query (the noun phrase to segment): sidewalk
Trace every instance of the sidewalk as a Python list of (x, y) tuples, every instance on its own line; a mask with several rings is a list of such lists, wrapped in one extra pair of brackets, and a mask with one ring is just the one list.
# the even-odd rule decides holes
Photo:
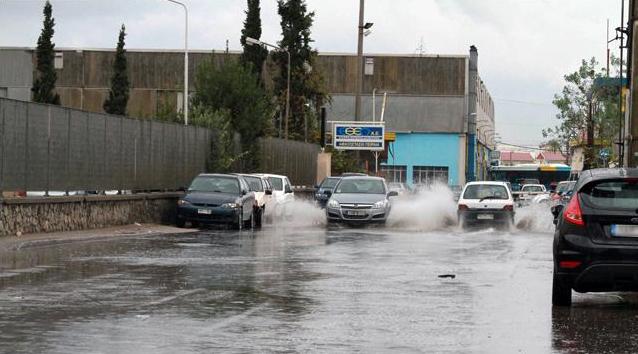
[(0, 251), (13, 251), (33, 247), (39, 247), (76, 242), (99, 241), (106, 240), (118, 237), (125, 237), (147, 235), (175, 234), (196, 232), (198, 229), (189, 229), (177, 228), (172, 226), (153, 224), (133, 224), (99, 229), (76, 231), (48, 233), (30, 234), (19, 236), (0, 236)]

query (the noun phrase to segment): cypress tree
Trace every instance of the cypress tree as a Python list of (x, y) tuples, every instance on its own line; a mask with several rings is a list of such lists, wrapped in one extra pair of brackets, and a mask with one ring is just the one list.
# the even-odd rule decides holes
[(51, 41), (54, 34), (54, 28), (55, 22), (52, 16), (52, 7), (48, 0), (45, 4), (43, 12), (44, 16), (43, 27), (37, 43), (36, 55), (37, 59), (35, 80), (32, 87), (33, 99), (36, 102), (60, 105), (60, 97), (55, 91), (55, 85), (57, 76), (54, 65), (55, 55), (54, 49), (56, 45)]
[(258, 77), (261, 83), (261, 77), (263, 64), (267, 57), (269, 51), (265, 48), (260, 46), (247, 44), (246, 41), (246, 37), (250, 37), (256, 39), (260, 39), (262, 32), (260, 13), (260, 0), (247, 0), (247, 4), (246, 19), (242, 30), (241, 43), (243, 47), (243, 52), (240, 58), (242, 63), (245, 65), (250, 65), (252, 70)]
[(127, 71), (127, 61), (124, 48), (125, 44), (125, 26), (122, 25), (119, 33), (119, 37), (115, 57), (113, 64), (113, 74), (111, 80), (111, 87), (108, 98), (103, 105), (104, 111), (110, 114), (126, 115), (126, 109), (129, 97), (129, 81)]
[[(318, 52), (312, 48), (311, 29), (314, 19), (314, 12), (308, 12), (305, 0), (278, 0), (278, 12), (281, 18), (282, 38), (278, 45), (291, 53), (291, 81), (290, 104), (289, 137), (296, 140), (303, 140), (305, 135), (304, 131), (307, 127), (309, 138), (313, 135), (312, 131), (317, 125), (317, 113), (314, 107), (320, 107), (328, 97), (321, 71), (312, 68)], [(280, 106), (285, 107), (288, 61), (287, 53), (282, 51), (272, 54), (280, 69), (280, 75), (275, 81), (275, 91), (279, 98)]]

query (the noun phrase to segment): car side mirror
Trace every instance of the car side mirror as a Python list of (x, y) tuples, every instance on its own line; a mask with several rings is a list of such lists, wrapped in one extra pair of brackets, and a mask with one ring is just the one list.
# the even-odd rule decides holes
[(386, 195), (389, 197), (395, 197), (399, 195), (397, 191), (391, 191)]
[(249, 193), (248, 192), (248, 191), (244, 189), (244, 190), (241, 191), (241, 195), (244, 196)]
[(273, 190), (267, 189), (265, 192), (266, 195), (272, 195), (273, 194), (272, 191)]
[(288, 185), (285, 190), (285, 193), (288, 194), (293, 193), (293, 191)]

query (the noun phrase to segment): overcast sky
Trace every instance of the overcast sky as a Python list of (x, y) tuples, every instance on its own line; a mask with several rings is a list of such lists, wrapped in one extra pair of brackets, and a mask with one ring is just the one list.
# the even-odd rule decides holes
[[(374, 22), (373, 33), (365, 39), (365, 53), (417, 53), (421, 47), (426, 54), (466, 54), (471, 44), (477, 45), (479, 52), (479, 72), (495, 101), (497, 129), (504, 142), (525, 145), (536, 145), (542, 141), (541, 129), (556, 123), (555, 110), (551, 104), (552, 96), (562, 89), (564, 74), (575, 70), (583, 58), (597, 57), (601, 63), (605, 63), (606, 41), (606, 19), (610, 19), (612, 29), (620, 24), (620, 0), (366, 0), (366, 22)], [(183, 12), (181, 8), (165, 0), (52, 0), (56, 29), (54, 40), (58, 47), (114, 48), (119, 27), (123, 22), (127, 28), (127, 48), (183, 49)], [(190, 14), (190, 47), (194, 49), (225, 49), (227, 39), (231, 50), (240, 50), (239, 38), (246, 4), (245, 0), (182, 0), (188, 5)], [(316, 13), (312, 34), (317, 50), (325, 52), (355, 52), (359, 0), (307, 0), (308, 8)], [(0, 0), (0, 46), (35, 46), (41, 28), (43, 0)], [(280, 36), (279, 18), (276, 11), (276, 0), (262, 0), (263, 41), (277, 42)], [(613, 51), (617, 52), (617, 44), (613, 44)]]

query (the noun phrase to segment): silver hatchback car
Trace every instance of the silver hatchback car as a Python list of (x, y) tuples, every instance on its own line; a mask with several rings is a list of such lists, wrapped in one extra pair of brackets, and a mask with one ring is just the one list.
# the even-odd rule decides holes
[(389, 198), (399, 194), (395, 191), (389, 191), (384, 179), (378, 177), (356, 176), (342, 178), (335, 187), (326, 206), (326, 215), (328, 223), (335, 222), (339, 222), (355, 224), (372, 223), (385, 223), (392, 207)]

